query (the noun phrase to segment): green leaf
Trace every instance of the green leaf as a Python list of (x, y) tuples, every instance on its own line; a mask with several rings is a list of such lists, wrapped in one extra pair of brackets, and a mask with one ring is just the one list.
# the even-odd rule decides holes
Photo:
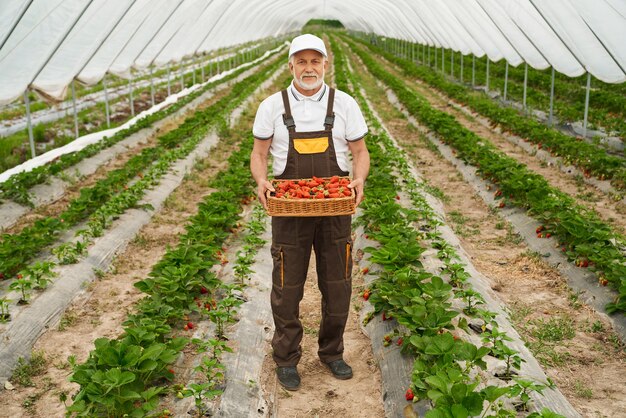
[(465, 407), (463, 405), (455, 404), (456, 405), (452, 405), (451, 409), (452, 415), (455, 418), (467, 418), (469, 417), (469, 413)]
[(120, 368), (114, 368), (109, 370), (105, 373), (107, 381), (111, 383), (115, 387), (119, 387), (134, 381), (136, 377), (132, 372), (122, 372)]

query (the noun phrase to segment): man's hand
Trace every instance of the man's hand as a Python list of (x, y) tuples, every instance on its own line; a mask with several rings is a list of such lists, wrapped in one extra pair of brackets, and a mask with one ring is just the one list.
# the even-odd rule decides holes
[(360, 203), (364, 200), (364, 183), (363, 179), (359, 178), (355, 178), (349, 185), (348, 183), (348, 188), (353, 189), (356, 195), (356, 206), (358, 207)]
[(271, 182), (267, 180), (263, 180), (258, 183), (257, 191), (257, 195), (259, 200), (267, 212), (268, 209), (267, 204), (266, 194), (266, 191), (269, 190), (272, 192), (276, 192)]
[(352, 154), (353, 160), (353, 181), (347, 186), (356, 192), (356, 207), (364, 200), (364, 191), (363, 193), (365, 179), (366, 179), (369, 172), (370, 162), (370, 158), (364, 140), (359, 140), (348, 142), (349, 148)]

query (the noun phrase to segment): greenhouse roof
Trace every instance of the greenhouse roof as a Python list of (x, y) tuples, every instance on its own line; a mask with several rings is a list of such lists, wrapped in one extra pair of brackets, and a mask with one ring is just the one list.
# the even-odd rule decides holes
[(339, 19), (348, 30), (367, 32), (482, 57), (486, 55), (493, 61), (504, 59), (513, 66), (525, 63), (536, 69), (552, 68), (572, 78), (588, 72), (603, 82), (620, 83), (626, 81), (626, 0), (363, 0), (359, 1), (243, 0), (3, 0), (0, 4), (0, 104), (8, 103), (22, 96), (29, 88), (52, 100), (63, 100), (73, 79), (86, 84), (96, 84), (108, 73), (128, 78), (132, 69), (141, 70), (151, 66), (159, 67), (218, 49), (299, 31), (311, 18)]

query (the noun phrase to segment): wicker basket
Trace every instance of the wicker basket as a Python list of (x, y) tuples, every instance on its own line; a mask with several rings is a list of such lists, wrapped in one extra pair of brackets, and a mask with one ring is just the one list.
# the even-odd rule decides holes
[[(354, 190), (350, 196), (335, 198), (313, 199), (293, 199), (277, 198), (268, 190), (266, 194), (268, 206), (268, 213), (270, 216), (311, 217), (349, 215), (354, 214), (356, 210), (356, 198)], [(272, 180), (272, 183), (274, 187), (282, 180)], [(327, 181), (330, 178), (322, 178)]]

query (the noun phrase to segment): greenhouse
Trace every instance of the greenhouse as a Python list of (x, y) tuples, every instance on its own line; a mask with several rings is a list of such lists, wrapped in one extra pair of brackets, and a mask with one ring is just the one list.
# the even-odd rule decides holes
[(0, 0), (0, 417), (427, 417), (626, 417), (626, 0), (408, 0), (322, 1), (274, 0)]

